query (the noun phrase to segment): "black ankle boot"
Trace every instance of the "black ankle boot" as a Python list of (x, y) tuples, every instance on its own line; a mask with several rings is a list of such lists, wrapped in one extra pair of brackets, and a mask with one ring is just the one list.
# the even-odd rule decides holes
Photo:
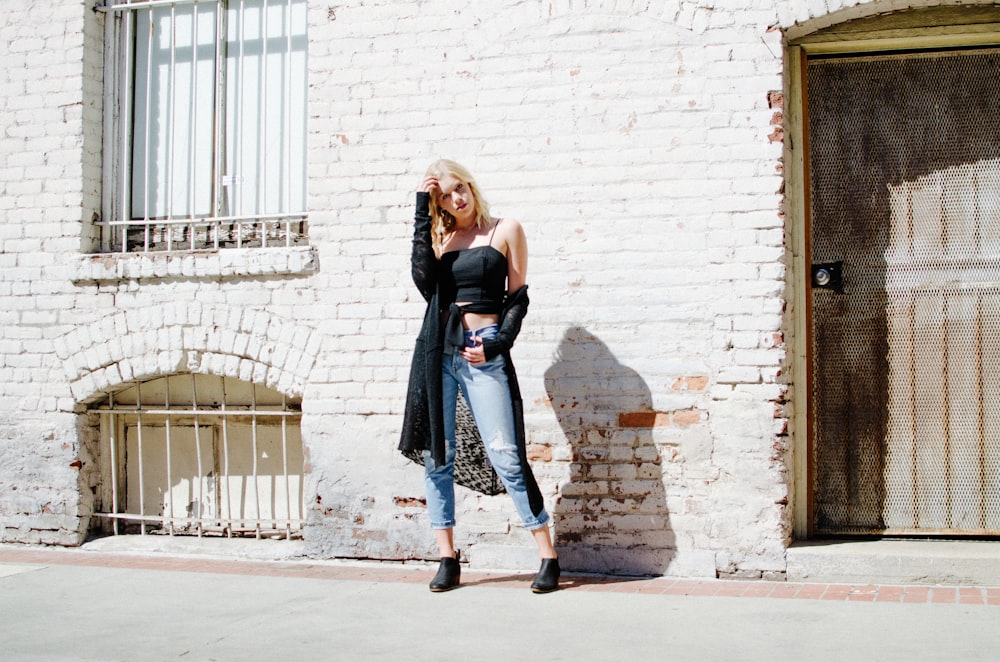
[(535, 593), (548, 593), (559, 589), (558, 582), (560, 575), (560, 566), (557, 558), (555, 559), (542, 559), (541, 566), (539, 571), (531, 585), (531, 590)]
[(460, 576), (460, 566), (457, 551), (455, 558), (447, 557), (441, 557), (439, 568), (435, 576), (429, 585), (431, 592), (443, 592), (451, 590), (459, 586)]

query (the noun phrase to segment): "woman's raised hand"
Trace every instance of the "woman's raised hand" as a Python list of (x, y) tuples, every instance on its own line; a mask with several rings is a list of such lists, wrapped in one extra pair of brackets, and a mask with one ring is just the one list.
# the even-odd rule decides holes
[(440, 192), (440, 185), (437, 177), (431, 176), (427, 176), (422, 182), (417, 191), (424, 192), (433, 192), (434, 189), (438, 189)]

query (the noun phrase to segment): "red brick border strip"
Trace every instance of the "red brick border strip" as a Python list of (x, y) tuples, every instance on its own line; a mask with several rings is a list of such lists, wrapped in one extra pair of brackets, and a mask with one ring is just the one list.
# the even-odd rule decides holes
[[(663, 577), (641, 578), (566, 574), (560, 583), (562, 590), (717, 597), (789, 599), (1000, 606), (1000, 587), (971, 586), (838, 584), (710, 579), (684, 579)], [(76, 565), (80, 566), (304, 578), (312, 579), (412, 583), (425, 583), (433, 573), (433, 565), (421, 563), (391, 563), (371, 561), (259, 561), (210, 557), (98, 552), (62, 548), (4, 547), (0, 549), (0, 563)], [(462, 578), (465, 586), (522, 587), (531, 580), (533, 574), (514, 574), (499, 572), (465, 571)]]

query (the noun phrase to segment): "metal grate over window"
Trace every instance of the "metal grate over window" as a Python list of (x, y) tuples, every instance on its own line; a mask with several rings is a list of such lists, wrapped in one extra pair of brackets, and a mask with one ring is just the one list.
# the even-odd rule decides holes
[(102, 467), (102, 500), (105, 512), (99, 513), (113, 533), (246, 536), (291, 538), (300, 534), (303, 522), (303, 455), (300, 431), (301, 405), (270, 389), (243, 381), (188, 373), (130, 385), (91, 409), (100, 416)]
[(131, 252), (291, 246), (306, 244), (305, 188), (307, 0), (108, 0), (98, 9), (106, 13), (104, 176), (101, 228), (103, 251)]
[(811, 384), (814, 532), (832, 534), (1000, 535), (1000, 52), (994, 49), (810, 59), (807, 70), (811, 231)]

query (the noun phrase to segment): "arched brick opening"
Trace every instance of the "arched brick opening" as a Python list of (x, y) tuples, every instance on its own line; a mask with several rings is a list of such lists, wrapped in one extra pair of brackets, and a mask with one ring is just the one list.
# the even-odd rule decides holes
[(232, 377), (263, 384), (289, 396), (301, 396), (321, 345), (321, 334), (315, 330), (262, 311), (184, 302), (118, 312), (87, 325), (78, 327), (58, 339), (55, 344), (57, 357), (61, 362), (77, 403), (86, 404), (127, 382), (182, 371)]
[(195, 304), (171, 304), (120, 312), (69, 332), (54, 343), (77, 406), (81, 457), (79, 471), (82, 511), (93, 514), (89, 530), (184, 532), (202, 534), (298, 535), (304, 518), (302, 500), (305, 464), (300, 430), (301, 398), (321, 343), (319, 333), (266, 312)]

